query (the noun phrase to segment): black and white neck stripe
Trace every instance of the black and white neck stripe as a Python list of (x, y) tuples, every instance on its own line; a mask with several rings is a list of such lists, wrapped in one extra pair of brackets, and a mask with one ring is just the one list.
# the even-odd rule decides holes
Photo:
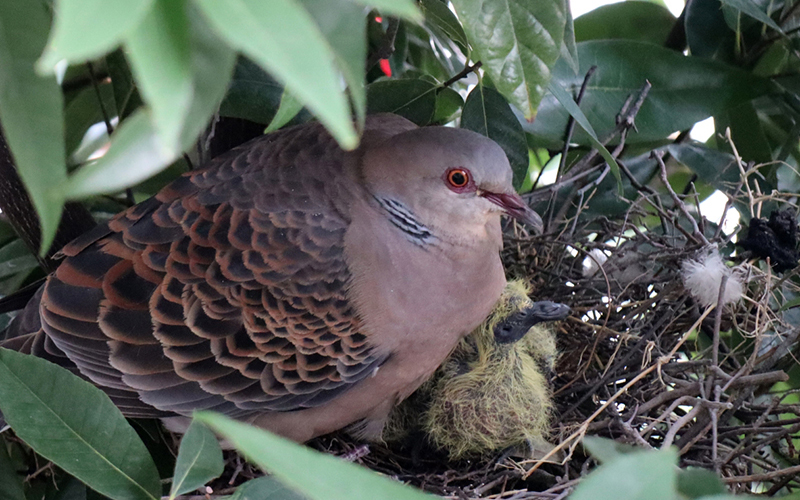
[(402, 203), (392, 199), (382, 198), (375, 196), (375, 199), (388, 215), (391, 223), (403, 232), (406, 237), (412, 242), (421, 246), (427, 246), (435, 241), (435, 237), (427, 227), (418, 221), (412, 211)]

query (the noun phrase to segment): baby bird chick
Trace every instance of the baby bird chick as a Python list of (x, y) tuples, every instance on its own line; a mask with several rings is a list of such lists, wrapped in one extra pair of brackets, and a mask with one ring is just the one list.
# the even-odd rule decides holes
[(551, 392), (545, 374), (553, 369), (558, 355), (553, 331), (537, 323), (563, 319), (571, 312), (567, 306), (550, 302), (533, 302), (528, 296), (529, 288), (523, 281), (510, 281), (489, 317), (475, 330), (462, 340), (430, 380), (394, 411), (384, 433), (384, 439), (391, 442), (402, 441), (412, 430), (421, 430), (432, 445), (447, 452), (452, 460), (484, 455), (510, 447), (525, 445), (533, 449), (535, 444), (544, 442), (543, 436), (548, 429), (552, 406)]

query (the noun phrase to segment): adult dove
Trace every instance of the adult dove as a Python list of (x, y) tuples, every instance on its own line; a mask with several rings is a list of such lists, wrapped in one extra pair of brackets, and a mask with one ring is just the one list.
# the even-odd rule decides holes
[(513, 190), (512, 173), (503, 150), (493, 141), (468, 130), (440, 127), (421, 128), (395, 115), (368, 116), (360, 148), (343, 152), (319, 123), (306, 124), (260, 137), (173, 181), (154, 197), (128, 209), (64, 247), (62, 263), (12, 324), (5, 346), (42, 356), (69, 367), (105, 390), (126, 415), (140, 417), (188, 416), (193, 410), (210, 409), (247, 421), (300, 442), (350, 425), (364, 436), (378, 436), (390, 410), (429, 378), (463, 336), (482, 323), (506, 285), (499, 254), (502, 245), (500, 219), (503, 212), (541, 229), (541, 220)]

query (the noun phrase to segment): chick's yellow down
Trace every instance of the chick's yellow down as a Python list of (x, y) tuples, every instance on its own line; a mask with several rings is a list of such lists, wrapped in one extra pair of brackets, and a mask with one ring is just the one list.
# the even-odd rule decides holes
[[(554, 332), (544, 325), (527, 326), (532, 322), (561, 319), (569, 313), (569, 308), (559, 304), (534, 302), (528, 297), (529, 287), (521, 280), (509, 282), (489, 317), (475, 330), (461, 341), (431, 379), (393, 412), (383, 438), (391, 442), (401, 441), (411, 430), (421, 430), (433, 445), (447, 452), (452, 459), (480, 456), (510, 447), (526, 446), (530, 449), (543, 442), (552, 412), (552, 396), (545, 374), (553, 369), (558, 355)], [(544, 316), (536, 316), (535, 307), (545, 303), (549, 308)]]

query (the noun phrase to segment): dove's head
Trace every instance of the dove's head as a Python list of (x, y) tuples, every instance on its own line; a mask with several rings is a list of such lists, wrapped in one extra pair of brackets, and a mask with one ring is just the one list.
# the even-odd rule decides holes
[(397, 212), (405, 210), (420, 224), (429, 229), (437, 236), (480, 235), (488, 229), (496, 234), (500, 216), (504, 213), (528, 224), (539, 233), (542, 229), (542, 219), (521, 198), (512, 187), (512, 171), (504, 151), (492, 140), (469, 130), (444, 127), (426, 127), (400, 133), (366, 151), (362, 162), (362, 174), (371, 193), (382, 203), (396, 203)]

